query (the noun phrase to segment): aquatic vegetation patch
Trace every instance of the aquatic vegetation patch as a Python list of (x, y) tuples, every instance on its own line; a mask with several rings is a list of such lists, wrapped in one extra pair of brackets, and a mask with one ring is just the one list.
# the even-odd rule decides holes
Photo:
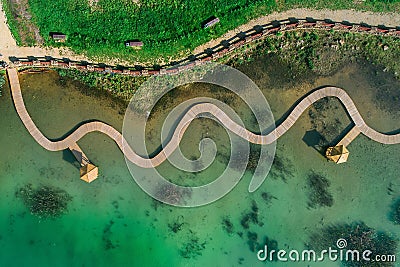
[(271, 194), (267, 192), (262, 192), (261, 195), (262, 199), (264, 200), (267, 205), (271, 205), (271, 203), (273, 199), (277, 199), (276, 197)]
[(41, 218), (54, 218), (58, 217), (67, 212), (68, 204), (73, 198), (64, 190), (59, 188), (48, 186), (41, 186), (38, 188), (33, 188), (31, 184), (28, 184), (18, 189), (15, 194), (17, 198), (21, 198), (24, 203), (29, 209), (32, 214)]
[(250, 151), (248, 163), (246, 167), (246, 169), (252, 172), (254, 172), (254, 171), (258, 165), (259, 160), (260, 156), (260, 149), (251, 148)]
[(2, 95), (2, 89), (6, 82), (4, 75), (0, 74), (0, 98)]
[[(366, 78), (374, 87), (379, 88), (379, 90), (374, 90), (374, 101), (378, 108), (392, 115), (397, 118), (400, 113), (400, 107), (399, 103), (400, 99), (399, 80), (400, 70), (394, 75), (390, 72), (388, 68), (383, 67), (379, 66), (367, 71)], [(392, 55), (395, 57), (397, 56), (400, 61), (400, 56), (396, 55)], [(399, 43), (400, 46), (400, 40)]]
[[(109, 93), (120, 100), (124, 101), (124, 104), (128, 103), (142, 83), (146, 81), (147, 77), (135, 77), (120, 75), (110, 74), (106, 74), (94, 72), (83, 72), (79, 70), (73, 69), (57, 69), (60, 76), (58, 83), (61, 84), (67, 84), (68, 81), (67, 78), (76, 81), (78, 81), (88, 87), (87, 88), (77, 87), (82, 88), (83, 92), (87, 94), (93, 95), (102, 91)], [(97, 89), (97, 91), (92, 89)]]
[(400, 225), (400, 198), (393, 203), (390, 215), (390, 218), (393, 223), (396, 224)]
[(230, 235), (232, 235), (234, 232), (234, 226), (229, 217), (224, 217), (222, 220), (222, 228)]
[[(262, 250), (267, 246), (269, 251), (273, 250), (277, 251), (279, 250), (277, 241), (269, 238), (270, 237), (265, 236), (264, 238), (260, 240), (258, 234), (254, 232), (248, 232), (248, 240), (247, 242), (249, 247), (252, 252), (256, 252), (260, 250)], [(276, 252), (272, 257), (272, 261), (277, 261), (277, 257)]]
[(111, 228), (114, 224), (114, 221), (112, 220), (110, 220), (108, 224), (104, 227), (102, 236), (102, 240), (104, 244), (106, 250), (108, 250), (113, 249), (118, 247), (118, 245), (116, 245), (111, 241), (111, 237), (112, 231), (111, 233)]
[(195, 258), (202, 255), (202, 251), (206, 248), (207, 241), (202, 242), (191, 230), (190, 232), (191, 235), (188, 242), (184, 243), (179, 252), (182, 257), (185, 258), (189, 259), (191, 258)]
[(260, 224), (258, 214), (259, 216), (259, 209), (256, 202), (253, 199), (251, 207), (251, 211), (246, 213), (242, 216), (241, 223), (242, 227), (245, 229), (249, 229), (251, 223), (258, 225)]
[[(245, 231), (237, 231), (238, 236), (243, 239), (247, 244), (251, 252), (255, 252), (264, 249), (267, 244), (269, 250), (274, 250), (278, 251), (278, 243), (277, 241), (266, 236), (263, 238), (259, 238), (261, 237), (253, 227), (251, 227), (252, 224), (261, 228), (264, 224), (259, 217), (259, 208), (256, 201), (252, 200), (251, 204), (250, 211), (244, 212), (240, 220), (240, 224)], [(222, 218), (222, 227), (231, 237), (235, 230), (234, 223), (230, 219), (230, 218), (226, 216)], [(242, 264), (244, 260), (243, 258), (239, 258), (239, 264)], [(277, 261), (276, 255), (273, 256), (273, 261)], [(250, 231), (250, 227), (252, 228)]]
[(159, 207), (163, 208), (167, 206), (168, 205), (164, 203), (157, 200), (153, 198), (152, 197), (151, 207), (156, 211), (157, 211)]
[(276, 179), (280, 179), (286, 183), (288, 179), (294, 176), (294, 166), (291, 160), (285, 157), (278, 154), (276, 154), (269, 174), (271, 178)]
[(114, 214), (115, 218), (119, 219), (123, 219), (124, 217), (124, 216), (120, 210), (119, 209), (119, 202), (117, 200), (113, 200), (115, 201), (112, 201), (111, 205), (113, 206), (114, 210)]
[(182, 216), (180, 216), (176, 218), (172, 223), (168, 223), (168, 227), (171, 232), (176, 233), (182, 230), (185, 223), (184, 221), (184, 217)]
[[(353, 222), (349, 224), (345, 223), (340, 223), (322, 228), (320, 231), (311, 234), (308, 242), (307, 247), (316, 251), (321, 251), (330, 247), (336, 249), (336, 243), (338, 239), (345, 239), (347, 242), (346, 250), (357, 250), (361, 253), (366, 250), (372, 251), (372, 255), (395, 255), (397, 250), (398, 242), (394, 237), (387, 233), (379, 231), (368, 226), (363, 222)], [(375, 267), (394, 266), (394, 264), (390, 262), (383, 262), (363, 261), (361, 256), (359, 261), (344, 261), (343, 264), (350, 267)]]
[(308, 114), (312, 128), (318, 132), (321, 136), (318, 144), (315, 148), (319, 151), (325, 152), (326, 147), (330, 145), (339, 136), (344, 128), (342, 124), (343, 118), (340, 118), (341, 114), (337, 112), (341, 106), (340, 101), (332, 97), (326, 97), (315, 102), (309, 110)]
[(254, 252), (258, 249), (259, 245), (258, 238), (258, 234), (254, 232), (248, 232), (247, 234), (248, 240), (248, 244), (251, 251)]
[(328, 190), (331, 184), (327, 178), (321, 174), (315, 172), (311, 172), (308, 176), (307, 183), (309, 190), (309, 199), (308, 206), (309, 208), (326, 207), (331, 207), (334, 202), (333, 197)]
[(190, 188), (184, 187), (186, 188), (178, 187), (174, 186), (176, 185), (164, 183), (157, 188), (156, 189), (155, 195), (157, 199), (161, 200), (161, 201), (173, 204), (178, 204), (184, 202), (186, 197), (191, 197), (192, 192)]
[[(248, 162), (246, 169), (253, 173), (258, 166), (259, 164), (261, 152), (261, 145), (250, 143), (250, 150)], [(265, 160), (269, 160), (267, 159), (266, 159)], [(261, 159), (263, 160), (265, 159)]]
[[(243, 144), (242, 147), (239, 147), (238, 151), (231, 159), (229, 153), (225, 151), (217, 151), (218, 161), (224, 164), (228, 164), (229, 162), (229, 167), (238, 171), (239, 171), (246, 167), (246, 171), (253, 173), (257, 167), (263, 167), (259, 166), (260, 158), (260, 145), (255, 145), (250, 142), (250, 148), (249, 153), (243, 152), (247, 150), (246, 145), (247, 144)], [(246, 166), (243, 165), (246, 164)]]
[(361, 60), (370, 62), (377, 65), (382, 66), (385, 70), (398, 78), (400, 73), (399, 54), (400, 49), (399, 40), (396, 36), (386, 36), (348, 32), (319, 30), (300, 30), (288, 32), (274, 36), (269, 36), (262, 40), (249, 44), (249, 46), (242, 49), (238, 49), (238, 53), (235, 52), (235, 56), (228, 59), (231, 64), (236, 65), (246, 65), (258, 68), (251, 60), (262, 61), (259, 59), (268, 56), (273, 55), (279, 58), (280, 63), (285, 63), (290, 71), (282, 73), (282, 77), (276, 79), (281, 79), (285, 77), (284, 82), (286, 88), (293, 83), (289, 80), (296, 82), (310, 80), (312, 81), (315, 76), (328, 76), (335, 73), (346, 64), (353, 63)]

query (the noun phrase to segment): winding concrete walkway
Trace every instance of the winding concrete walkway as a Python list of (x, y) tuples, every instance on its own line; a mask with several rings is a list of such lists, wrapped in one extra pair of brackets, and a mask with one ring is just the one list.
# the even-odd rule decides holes
[(400, 134), (390, 135), (381, 133), (373, 129), (366, 124), (351, 98), (343, 89), (335, 87), (326, 87), (315, 91), (305, 96), (294, 108), (287, 118), (273, 131), (265, 135), (258, 135), (251, 132), (234, 122), (231, 118), (215, 105), (210, 103), (204, 103), (198, 104), (189, 109), (178, 124), (171, 139), (159, 154), (150, 159), (141, 157), (128, 145), (122, 134), (112, 127), (102, 122), (89, 122), (81, 126), (65, 138), (59, 141), (51, 141), (39, 130), (31, 118), (25, 106), (23, 99), (18, 76), (18, 71), (15, 69), (8, 69), (7, 72), (9, 79), (13, 100), (17, 113), (28, 131), (35, 140), (44, 148), (50, 151), (60, 151), (74, 146), (85, 135), (92, 132), (100, 132), (108, 136), (115, 141), (121, 150), (131, 162), (141, 167), (148, 168), (156, 167), (166, 160), (178, 146), (183, 135), (192, 120), (202, 113), (210, 113), (222, 124), (229, 130), (252, 143), (259, 144), (270, 144), (278, 139), (290, 129), (305, 110), (313, 103), (325, 97), (334, 97), (339, 98), (355, 126), (350, 132), (341, 142), (348, 144), (360, 133), (362, 133), (374, 141), (384, 144), (395, 144), (400, 143)]

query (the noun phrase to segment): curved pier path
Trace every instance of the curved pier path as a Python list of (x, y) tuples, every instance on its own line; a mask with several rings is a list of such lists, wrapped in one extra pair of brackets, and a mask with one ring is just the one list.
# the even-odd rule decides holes
[(149, 168), (156, 167), (166, 160), (179, 145), (181, 139), (190, 122), (200, 114), (205, 113), (210, 113), (222, 124), (229, 130), (252, 143), (259, 144), (269, 144), (275, 141), (290, 129), (305, 110), (312, 104), (322, 98), (327, 97), (336, 97), (341, 101), (347, 112), (354, 124), (352, 129), (338, 144), (348, 145), (360, 132), (375, 141), (384, 144), (395, 144), (400, 143), (400, 134), (390, 135), (381, 133), (373, 129), (366, 124), (351, 98), (343, 89), (335, 87), (327, 87), (317, 90), (306, 96), (297, 104), (287, 118), (273, 131), (265, 135), (258, 135), (251, 132), (236, 123), (214, 104), (208, 103), (204, 103), (198, 104), (189, 109), (178, 124), (171, 139), (161, 152), (151, 159), (144, 158), (137, 154), (132, 149), (127, 143), (121, 133), (112, 127), (102, 122), (90, 122), (81, 126), (65, 138), (59, 141), (51, 141), (37, 128), (26, 109), (22, 96), (17, 69), (7, 69), (13, 100), (17, 113), (28, 131), (35, 140), (44, 148), (50, 151), (58, 151), (70, 148), (75, 146), (77, 141), (87, 134), (93, 132), (100, 132), (108, 136), (115, 141), (121, 150), (129, 160), (140, 167)]

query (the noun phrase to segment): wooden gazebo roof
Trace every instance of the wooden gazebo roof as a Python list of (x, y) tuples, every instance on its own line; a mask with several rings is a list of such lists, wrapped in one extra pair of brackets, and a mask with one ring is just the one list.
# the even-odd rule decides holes
[(348, 160), (349, 152), (345, 146), (343, 145), (336, 145), (338, 146), (330, 147), (328, 148), (326, 152), (326, 156), (329, 160), (333, 161), (338, 164), (346, 162)]
[(89, 183), (96, 179), (98, 176), (98, 167), (94, 166), (94, 165), (89, 163), (85, 165), (80, 168), (80, 172), (81, 180), (83, 180)]

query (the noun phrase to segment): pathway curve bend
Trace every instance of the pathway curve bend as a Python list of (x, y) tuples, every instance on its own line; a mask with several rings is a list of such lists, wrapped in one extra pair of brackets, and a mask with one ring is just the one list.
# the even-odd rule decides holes
[(66, 149), (70, 147), (80, 140), (84, 136), (92, 132), (100, 132), (108, 136), (115, 141), (121, 150), (131, 162), (141, 167), (148, 168), (156, 167), (166, 160), (179, 145), (180, 141), (190, 122), (203, 113), (208, 113), (214, 116), (221, 124), (234, 133), (252, 143), (259, 144), (269, 144), (275, 141), (290, 129), (306, 109), (315, 102), (326, 97), (335, 97), (339, 99), (343, 105), (354, 124), (357, 129), (362, 133), (374, 141), (384, 144), (396, 144), (400, 143), (400, 133), (391, 135), (378, 132), (367, 125), (359, 112), (350, 96), (341, 88), (329, 86), (316, 90), (309, 94), (305, 95), (301, 101), (297, 104), (283, 122), (277, 126), (274, 130), (264, 135), (260, 135), (252, 133), (235, 122), (217, 106), (211, 103), (202, 103), (192, 106), (185, 114), (179, 122), (169, 142), (164, 146), (162, 151), (152, 158), (145, 158), (139, 155), (132, 149), (119, 131), (107, 124), (98, 121), (85, 123), (78, 128), (62, 140), (56, 141), (49, 140), (38, 128), (30, 116), (25, 106), (20, 86), (17, 69), (7, 69), (14, 105), (19, 116), (24, 125), (32, 137), (44, 148), (50, 151), (58, 151)]

